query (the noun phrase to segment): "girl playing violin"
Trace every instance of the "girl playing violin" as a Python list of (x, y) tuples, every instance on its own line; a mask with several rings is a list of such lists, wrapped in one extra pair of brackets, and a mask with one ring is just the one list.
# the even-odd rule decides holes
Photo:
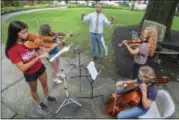
[[(62, 80), (58, 77), (62, 77), (66, 76), (62, 73), (60, 73), (59, 68), (59, 60), (58, 58), (56, 59), (51, 63), (52, 69), (53, 81), (58, 84), (62, 82)], [(57, 37), (61, 36), (62, 37), (66, 36), (67, 35), (61, 32), (55, 33), (56, 32), (51, 32), (51, 27), (47, 24), (41, 24), (40, 27), (40, 31), (43, 37), (44, 36), (53, 36), (54, 38)], [(49, 52), (50, 57), (52, 57), (58, 53), (58, 49), (59, 48), (55, 47)], [(64, 43), (59, 43), (58, 45), (57, 41), (54, 41), (55, 44), (56, 42), (56, 46), (60, 45), (64, 45)]]
[(125, 118), (127, 119), (132, 118), (136, 118), (146, 113), (147, 111), (151, 106), (153, 101), (155, 101), (155, 100), (157, 96), (157, 86), (154, 84), (150, 84), (152, 85), (147, 86), (148, 83), (153, 82), (155, 81), (156, 77), (154, 70), (151, 67), (147, 66), (141, 66), (139, 70), (137, 79), (133, 80), (123, 81), (118, 81), (116, 84), (117, 93), (121, 91), (121, 86), (127, 84), (139, 84), (141, 93), (142, 95), (141, 100), (138, 106), (127, 109), (124, 110), (118, 113), (117, 118), (120, 119)]
[(149, 26), (145, 28), (141, 37), (142, 39), (141, 38), (142, 43), (137, 47), (138, 48), (132, 49), (130, 46), (127, 41), (128, 40), (124, 40), (123, 43), (127, 48), (130, 54), (135, 55), (134, 57), (134, 61), (133, 70), (132, 79), (135, 79), (137, 76), (138, 71), (140, 67), (146, 64), (148, 57), (149, 56), (153, 56), (155, 52), (157, 43), (157, 37), (158, 37), (156, 28), (153, 26)]
[(24, 23), (20, 21), (13, 21), (9, 24), (8, 31), (8, 36), (5, 51), (6, 55), (11, 61), (14, 64), (23, 72), (25, 79), (28, 84), (30, 88), (32, 97), (35, 99), (38, 104), (38, 107), (42, 110), (46, 112), (48, 112), (48, 107), (42, 102), (40, 100), (39, 96), (37, 92), (37, 80), (38, 78), (42, 86), (42, 88), (46, 97), (45, 101), (46, 100), (50, 102), (56, 102), (56, 98), (50, 96), (49, 93), (47, 82), (47, 76), (46, 69), (44, 65), (41, 61), (42, 58), (48, 58), (48, 53), (44, 53), (39, 56), (36, 55), (36, 52), (38, 53), (39, 52), (38, 50), (40, 49), (31, 49), (27, 48), (24, 43), (28, 37), (28, 26)]

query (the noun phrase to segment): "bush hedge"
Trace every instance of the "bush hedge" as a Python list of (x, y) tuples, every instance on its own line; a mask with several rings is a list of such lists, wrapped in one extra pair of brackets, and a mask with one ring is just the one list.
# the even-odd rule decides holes
[(25, 10), (33, 9), (46, 8), (61, 6), (58, 4), (59, 5), (53, 4), (41, 4), (41, 5), (27, 6), (16, 7), (10, 6), (12, 7), (5, 7), (1, 8), (1, 13), (2, 15), (5, 14), (9, 13), (14, 12)]
[[(85, 7), (83, 8), (88, 7), (94, 8), (96, 3), (93, 3), (92, 6), (87, 6), (87, 4), (71, 3), (69, 3), (67, 7), (70, 8), (82, 8)], [(106, 9), (104, 8), (111, 9), (129, 9), (129, 7), (123, 6), (117, 6), (106, 4), (102, 4), (103, 8)]]

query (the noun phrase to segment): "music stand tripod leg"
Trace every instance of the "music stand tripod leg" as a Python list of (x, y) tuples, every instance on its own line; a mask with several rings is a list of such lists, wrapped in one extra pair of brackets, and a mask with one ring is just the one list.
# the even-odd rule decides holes
[[(69, 104), (74, 103), (80, 106), (83, 106), (81, 104), (69, 97), (69, 93), (67, 87), (66, 80), (66, 76), (62, 79), (64, 79), (64, 87), (66, 95), (66, 97), (62, 104), (60, 106), (55, 113), (57, 114), (61, 108)], [(59, 61), (62, 62), (62, 59)], [(63, 69), (62, 65), (61, 66)], [(73, 102), (70, 102), (71, 101)]]
[(80, 106), (83, 106), (81, 104), (71, 98), (68, 99)]
[(63, 107), (67, 100), (66, 98), (57, 110), (56, 112), (57, 114), (59, 110)]

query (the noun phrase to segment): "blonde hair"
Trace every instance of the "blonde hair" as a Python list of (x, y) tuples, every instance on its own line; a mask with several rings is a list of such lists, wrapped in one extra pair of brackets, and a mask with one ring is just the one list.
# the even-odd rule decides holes
[(148, 31), (148, 42), (150, 46), (149, 51), (149, 56), (153, 56), (155, 52), (157, 46), (157, 42), (158, 36), (156, 27), (152, 26), (149, 26), (144, 29)]
[(148, 66), (142, 66), (141, 68), (140, 66), (139, 73), (139, 79), (146, 82), (151, 82), (155, 81), (156, 77), (155, 71), (150, 67)]

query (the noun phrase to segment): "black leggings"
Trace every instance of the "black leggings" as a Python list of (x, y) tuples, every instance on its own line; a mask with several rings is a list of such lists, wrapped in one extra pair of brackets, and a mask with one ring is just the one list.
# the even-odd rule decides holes
[(142, 64), (134, 63), (133, 66), (132, 79), (133, 80), (137, 78), (138, 76), (138, 72), (141, 66), (145, 65), (146, 64)]

